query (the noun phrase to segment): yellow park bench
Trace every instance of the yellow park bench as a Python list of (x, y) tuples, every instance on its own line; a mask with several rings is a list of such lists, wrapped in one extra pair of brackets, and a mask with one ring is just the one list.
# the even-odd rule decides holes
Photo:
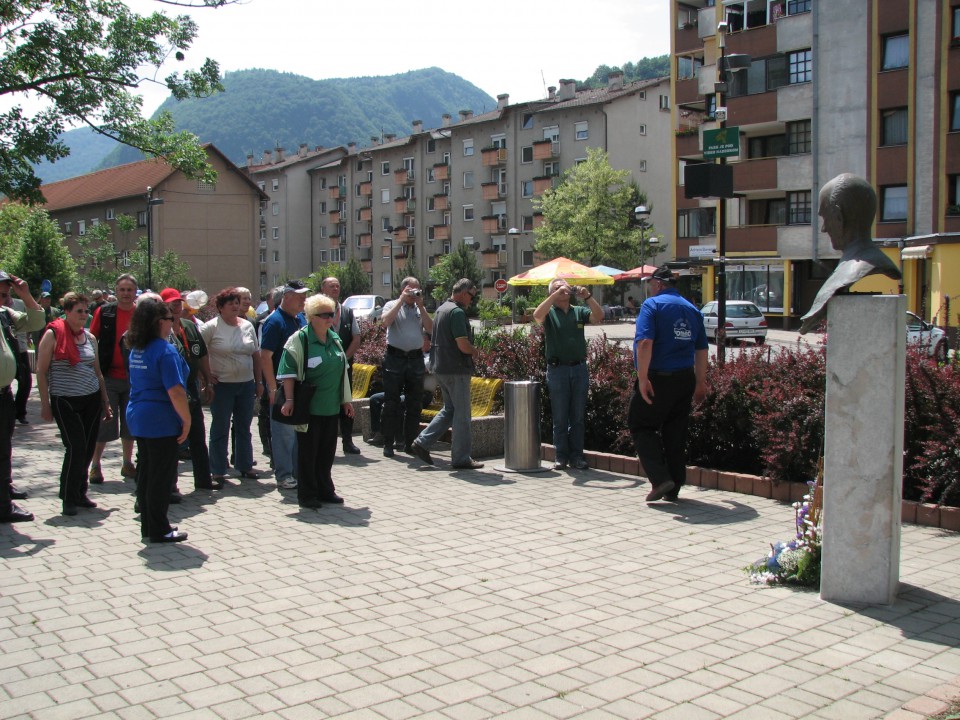
[[(504, 380), (496, 378), (490, 378), (472, 377), (470, 386), (471, 400), (471, 417), (484, 417), (492, 414), (497, 394), (503, 386)], [(435, 402), (422, 409), (421, 420), (428, 423), (443, 407), (442, 402)]]

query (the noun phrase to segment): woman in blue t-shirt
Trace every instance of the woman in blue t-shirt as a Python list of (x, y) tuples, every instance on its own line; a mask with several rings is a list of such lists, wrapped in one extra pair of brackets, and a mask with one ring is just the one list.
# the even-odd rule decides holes
[(189, 368), (174, 347), (168, 342), (173, 320), (171, 312), (159, 298), (148, 297), (138, 300), (125, 338), (130, 351), (128, 362), (130, 393), (127, 409), (127, 422), (138, 448), (137, 498), (141, 516), (141, 535), (151, 542), (180, 542), (187, 539), (187, 534), (170, 525), (167, 516), (171, 492), (176, 482), (178, 462), (178, 445), (187, 438), (190, 427), (190, 413), (186, 391)]

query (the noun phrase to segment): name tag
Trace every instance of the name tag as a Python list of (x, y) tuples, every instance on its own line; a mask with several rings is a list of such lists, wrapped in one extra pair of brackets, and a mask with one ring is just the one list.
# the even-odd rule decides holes
[(307, 367), (312, 369), (318, 367), (323, 361), (323, 357), (319, 356), (309, 358), (307, 363)]

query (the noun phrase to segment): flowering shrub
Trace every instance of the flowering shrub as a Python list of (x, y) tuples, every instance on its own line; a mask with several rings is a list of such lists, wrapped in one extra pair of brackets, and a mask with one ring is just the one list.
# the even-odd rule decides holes
[(822, 536), (821, 521), (822, 487), (822, 477), (817, 481), (809, 481), (810, 491), (804, 498), (802, 502), (794, 503), (796, 536), (791, 541), (772, 543), (770, 552), (744, 569), (750, 576), (751, 582), (770, 585), (788, 584), (819, 588)]

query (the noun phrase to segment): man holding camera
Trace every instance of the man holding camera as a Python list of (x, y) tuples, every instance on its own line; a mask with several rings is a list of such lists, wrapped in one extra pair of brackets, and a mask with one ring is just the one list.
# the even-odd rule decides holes
[[(385, 396), (381, 419), (381, 429), (384, 439), (384, 457), (394, 457), (394, 439), (402, 439), (405, 451), (409, 452), (413, 441), (418, 435), (422, 402), (425, 367), (423, 357), (424, 339), (429, 338), (433, 327), (433, 322), (426, 310), (419, 281), (414, 277), (405, 277), (402, 282), (398, 299), (385, 304), (381, 320), (386, 328), (387, 351), (382, 364), (383, 386)], [(401, 395), (405, 396), (406, 403), (401, 404)]]
[[(589, 373), (586, 362), (586, 344), (584, 328), (587, 323), (600, 324), (603, 319), (603, 310), (586, 287), (571, 287), (564, 279), (553, 279), (548, 288), (548, 297), (533, 311), (534, 320), (544, 326), (547, 364), (546, 378), (551, 400), (555, 454), (554, 470), (566, 469), (568, 465), (579, 470), (589, 467), (584, 455), (585, 420)], [(575, 296), (586, 302), (586, 306), (571, 304)]]

